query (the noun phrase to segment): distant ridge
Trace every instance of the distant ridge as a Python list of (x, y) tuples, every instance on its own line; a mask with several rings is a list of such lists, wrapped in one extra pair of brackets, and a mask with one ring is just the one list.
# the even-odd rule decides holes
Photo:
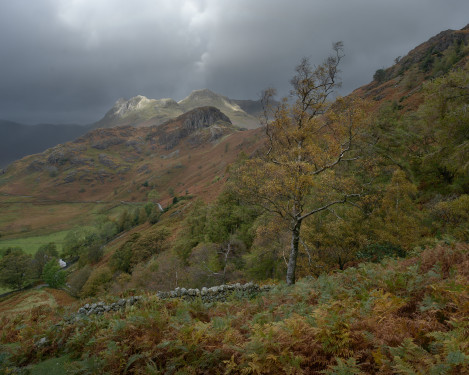
[(26, 125), (0, 119), (0, 170), (6, 167), (12, 162), (25, 156), (41, 152), (58, 144), (73, 140), (92, 129), (131, 125), (135, 127), (142, 127), (160, 125), (198, 107), (212, 107), (216, 108), (229, 118), (233, 125), (243, 128), (252, 129), (259, 126), (258, 117), (261, 107), (260, 101), (246, 100), (234, 100), (215, 93), (207, 89), (193, 91), (190, 95), (178, 102), (171, 98), (150, 99), (142, 95), (138, 95), (130, 99), (118, 99), (112, 108), (106, 113), (102, 119), (90, 125), (56, 125), (50, 124)]
[(91, 125), (54, 125), (50, 124), (26, 125), (4, 120), (0, 120), (0, 169), (4, 168), (9, 164), (16, 160), (28, 155), (38, 153), (56, 145), (76, 138), (84, 134), (92, 128)]
[(208, 106), (217, 108), (230, 118), (233, 124), (237, 126), (250, 129), (258, 127), (259, 123), (257, 117), (260, 107), (260, 101), (240, 100), (234, 100), (205, 89), (193, 91), (185, 98), (177, 102), (171, 98), (155, 99), (150, 99), (142, 95), (138, 95), (130, 99), (121, 99), (117, 100), (114, 106), (107, 112), (103, 118), (94, 124), (95, 128), (128, 125), (136, 127), (159, 125), (167, 121), (175, 118), (195, 108)]

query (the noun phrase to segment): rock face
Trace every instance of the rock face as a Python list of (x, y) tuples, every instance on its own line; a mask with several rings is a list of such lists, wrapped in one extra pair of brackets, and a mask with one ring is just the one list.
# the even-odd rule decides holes
[(218, 122), (232, 124), (231, 120), (223, 113), (218, 109), (214, 107), (209, 106), (207, 107), (200, 107), (192, 110), (181, 116), (180, 118), (184, 120), (182, 128), (189, 134), (198, 129), (209, 127)]
[[(159, 143), (169, 150), (175, 147), (179, 144), (180, 140), (191, 135), (194, 139), (205, 138), (209, 141), (219, 138), (224, 133), (222, 128), (226, 128), (232, 125), (231, 120), (217, 108), (208, 106), (194, 109), (180, 116), (174, 120), (169, 121), (157, 127), (155, 133), (159, 138)], [(214, 127), (215, 125), (219, 125), (220, 129), (207, 132), (211, 135), (205, 137), (197, 133), (205, 129)], [(197, 143), (197, 141), (191, 141), (191, 143)]]
[(140, 110), (151, 103), (153, 101), (142, 95), (138, 95), (128, 100), (122, 98), (117, 100), (117, 101), (109, 113), (113, 117), (121, 118), (130, 112)]

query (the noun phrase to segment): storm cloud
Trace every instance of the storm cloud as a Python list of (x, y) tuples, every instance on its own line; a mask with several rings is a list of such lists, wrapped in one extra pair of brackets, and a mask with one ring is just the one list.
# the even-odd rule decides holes
[(207, 88), (234, 99), (256, 99), (265, 87), (276, 87), (281, 94), (288, 94), (288, 83), (299, 60), (304, 56), (310, 57), (313, 63), (319, 64), (330, 53), (332, 42), (344, 41), (346, 56), (341, 67), (343, 86), (340, 93), (345, 94), (369, 82), (377, 69), (392, 65), (394, 59), (443, 30), (463, 28), (469, 21), (469, 2), (465, 0), (288, 0), (32, 0), (1, 0), (0, 5), (0, 118), (25, 123), (90, 123), (96, 121), (121, 97), (127, 98), (140, 94), (153, 98), (171, 97), (179, 101), (193, 90)]

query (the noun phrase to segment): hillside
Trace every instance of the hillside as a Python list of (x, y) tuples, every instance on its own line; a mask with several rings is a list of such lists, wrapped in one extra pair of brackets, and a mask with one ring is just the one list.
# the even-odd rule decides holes
[(375, 72), (373, 81), (355, 90), (354, 94), (371, 99), (377, 103), (389, 102), (395, 101), (403, 112), (415, 111), (422, 102), (422, 84), (427, 81), (444, 75), (454, 68), (464, 68), (468, 61), (469, 25), (460, 30), (445, 30), (410, 51), (406, 56), (397, 58), (394, 65), (385, 69), (379, 69)]
[[(5, 206), (11, 200), (22, 200), (24, 205), (59, 204), (68, 205), (68, 220), (72, 220), (72, 216), (85, 214), (81, 209), (88, 204), (118, 204), (122, 201), (147, 203), (149, 193), (154, 190), (164, 206), (175, 195), (194, 195), (207, 198), (216, 196), (222, 187), (226, 166), (233, 162), (240, 151), (249, 149), (250, 140), (256, 134), (251, 131), (241, 131), (231, 123), (230, 119), (214, 107), (201, 107), (158, 126), (136, 128), (128, 126), (94, 130), (71, 142), (56, 146), (42, 153), (26, 157), (12, 164), (0, 178), (0, 193)], [(61, 229), (64, 218), (52, 211), (51, 217), (44, 213), (38, 217), (16, 211), (16, 216), (9, 216), (10, 209), (6, 206), (0, 232), (4, 235), (17, 232), (26, 227), (33, 231), (48, 222), (49, 229)]]
[(181, 299), (163, 300), (150, 293), (136, 305), (98, 315), (77, 314), (78, 308), (56, 310), (46, 306), (39, 306), (26, 313), (1, 316), (2, 336), (0, 371), (36, 370), (51, 371), (58, 363), (63, 373), (87, 373), (132, 374), (155, 373), (232, 374), (256, 373), (261, 374), (417, 374), (469, 374), (469, 351), (467, 339), (468, 292), (468, 245), (442, 246), (417, 253), (403, 261), (388, 260), (383, 264), (363, 264), (345, 271), (312, 279), (304, 279), (292, 288), (279, 284), (270, 292), (248, 297), (234, 293), (229, 302), (203, 304), (199, 297), (186, 301)]

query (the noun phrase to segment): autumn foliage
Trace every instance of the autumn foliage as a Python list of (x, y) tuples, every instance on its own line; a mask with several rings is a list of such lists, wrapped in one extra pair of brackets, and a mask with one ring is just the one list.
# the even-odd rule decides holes
[[(466, 374), (469, 363), (468, 329), (469, 263), (467, 244), (439, 244), (404, 260), (389, 260), (382, 264), (368, 263), (330, 275), (323, 275), (316, 279), (301, 279), (293, 288), (281, 283), (270, 292), (250, 300), (238, 299), (235, 295), (230, 303), (204, 304), (198, 299), (191, 302), (179, 300), (163, 301), (150, 294), (140, 305), (119, 313), (109, 313), (101, 317), (84, 317), (76, 321), (63, 321), (60, 314), (49, 309), (34, 309), (29, 315), (1, 317), (3, 345), (21, 339), (22, 347), (2, 347), (3, 372), (55, 356), (69, 355), (71, 359), (66, 369), (70, 373), (146, 374), (151, 373), (234, 374), (365, 374), (396, 374), (421, 373)], [(46, 337), (45, 343), (38, 347), (38, 339)]]

